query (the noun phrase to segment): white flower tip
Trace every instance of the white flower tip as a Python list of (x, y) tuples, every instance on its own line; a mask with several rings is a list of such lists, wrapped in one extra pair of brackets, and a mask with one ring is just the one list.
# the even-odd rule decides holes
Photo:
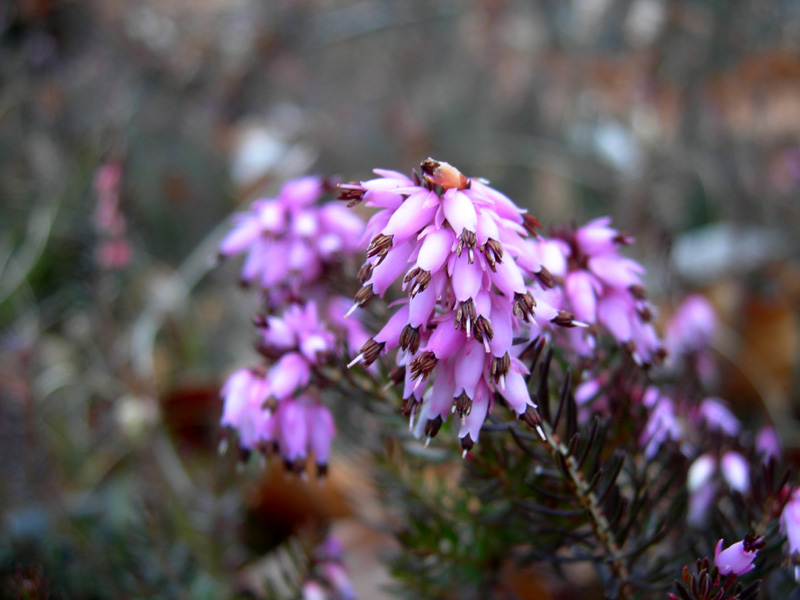
[(589, 328), (589, 324), (579, 321), (572, 319), (572, 324), (577, 327), (585, 328)]
[(536, 428), (537, 433), (543, 441), (546, 441), (546, 437), (544, 432), (541, 427), (542, 426), (537, 425)]
[(229, 446), (229, 442), (227, 438), (224, 438), (220, 440), (218, 447), (218, 452), (220, 456), (224, 455), (227, 451)]
[(468, 451), (465, 449), (464, 448), (461, 455), (462, 459), (465, 459)]
[(427, 448), (429, 446), (431, 439), (431, 437), (427, 435), (424, 443), (424, 447)]
[(354, 303), (352, 307), (345, 313), (344, 318), (348, 318), (350, 316), (359, 308), (359, 304), (358, 303)]

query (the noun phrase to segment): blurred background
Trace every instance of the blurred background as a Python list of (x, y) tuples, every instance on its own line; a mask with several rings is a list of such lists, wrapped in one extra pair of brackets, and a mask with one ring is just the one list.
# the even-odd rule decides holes
[(484, 0), (383, 2), (379, 0), (8, 0), (0, 3), (0, 460), (0, 585), (9, 597), (170, 598), (263, 597), (265, 579), (286, 557), (273, 552), (291, 533), (332, 521), (348, 552), (346, 561), (361, 598), (391, 597), (391, 580), (380, 559), (393, 552), (391, 530), (372, 485), (370, 453), (341, 435), (330, 478), (325, 484), (287, 480), (279, 469), (237, 471), (234, 456), (217, 457), (220, 384), (231, 370), (254, 360), (250, 319), (258, 304), (252, 294), (236, 289), (237, 263), (214, 269), (215, 248), (232, 212), (291, 177), (309, 172), (365, 180), (375, 166), (408, 172), (429, 156), (452, 163), (469, 176), (484, 176), (547, 225), (611, 214), (617, 227), (638, 239), (629, 253), (647, 265), (650, 294), (665, 315), (689, 291), (710, 297), (724, 322), (715, 345), (724, 369), (720, 393), (742, 414), (769, 415), (787, 448), (798, 449), (800, 247), (800, 3), (788, 0)]

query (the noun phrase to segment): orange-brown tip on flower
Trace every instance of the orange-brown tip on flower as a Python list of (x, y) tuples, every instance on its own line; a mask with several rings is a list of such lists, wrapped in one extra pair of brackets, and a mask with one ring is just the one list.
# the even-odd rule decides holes
[(460, 190), (468, 188), (468, 180), (458, 169), (447, 163), (428, 158), (421, 163), (421, 169), (426, 180), (434, 184), (441, 186), (445, 190), (454, 188)]

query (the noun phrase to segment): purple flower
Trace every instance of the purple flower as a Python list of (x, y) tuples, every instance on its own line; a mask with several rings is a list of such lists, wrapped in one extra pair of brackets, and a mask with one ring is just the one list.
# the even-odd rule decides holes
[[(662, 444), (668, 440), (677, 441), (683, 437), (683, 430), (676, 417), (674, 403), (670, 398), (659, 394), (658, 389), (651, 385), (645, 392), (645, 398), (649, 404), (645, 404), (651, 409), (650, 415), (640, 438), (640, 444), (644, 449), (645, 457), (650, 460), (655, 457)], [(655, 392), (656, 398), (652, 398)]]
[(723, 477), (731, 489), (744, 494), (748, 492), (750, 488), (750, 471), (749, 464), (745, 458), (737, 452), (733, 451), (728, 451), (722, 455), (720, 463), (720, 469)]
[(274, 305), (287, 299), (305, 296), (304, 289), (315, 283), (326, 268), (335, 263), (341, 256), (355, 254), (358, 250), (364, 226), (361, 220), (338, 204), (316, 205), (330, 184), (321, 178), (309, 176), (287, 182), (275, 198), (257, 200), (251, 203), (249, 210), (234, 217), (234, 227), (220, 243), (219, 254), (223, 258), (242, 253), (246, 254), (241, 273), (243, 284), (258, 283)]
[(717, 544), (715, 550), (714, 562), (721, 575), (725, 576), (732, 574), (736, 576), (740, 576), (754, 569), (755, 565), (753, 564), (759, 549), (764, 546), (764, 540), (763, 536), (755, 537), (748, 535), (745, 539), (730, 546), (723, 551), (722, 548), (724, 542), (721, 538)]
[(559, 286), (550, 296), (552, 305), (574, 314), (577, 320), (594, 327), (560, 333), (562, 340), (578, 354), (586, 356), (593, 354), (596, 343), (594, 337), (599, 330), (604, 330), (627, 348), (638, 362), (648, 364), (661, 361), (664, 351), (652, 324), (654, 309), (645, 298), (641, 278), (644, 268), (638, 263), (621, 255), (618, 250), (624, 245), (632, 243), (632, 239), (621, 234), (610, 226), (610, 218), (603, 217), (578, 228), (567, 228), (556, 230), (553, 239), (540, 238), (528, 241), (539, 261), (555, 276)]
[(755, 443), (756, 453), (763, 458), (765, 463), (772, 459), (779, 460), (782, 454), (780, 440), (774, 427), (766, 426), (760, 429), (756, 436)]
[(734, 437), (738, 435), (741, 429), (741, 423), (727, 407), (723, 399), (713, 397), (709, 397), (702, 401), (698, 410), (698, 417), (711, 431), (718, 431), (727, 435)]
[(709, 347), (716, 328), (716, 315), (712, 306), (706, 298), (700, 295), (690, 295), (683, 301), (667, 324), (665, 330), (665, 345), (671, 357), (677, 358), (705, 350)]
[(792, 494), (790, 499), (784, 508), (780, 520), (780, 524), (781, 530), (787, 537), (789, 545), (789, 555), (791, 556), (800, 551), (800, 489), (796, 489)]
[(550, 274), (525, 241), (539, 223), (516, 207), (510, 199), (476, 179), (466, 177), (449, 164), (428, 159), (421, 164), (422, 175), (411, 179), (393, 171), (375, 170), (379, 178), (338, 186), (343, 190), (341, 198), (380, 209), (367, 224), (368, 245), (367, 260), (360, 272), (363, 285), (350, 312), (369, 303), (375, 295), (383, 297), (390, 285), (401, 278), (406, 297), (395, 303), (395, 311), (381, 331), (365, 343), (351, 364), (368, 365), (398, 347), (397, 365), (405, 371), (404, 413), (412, 418), (419, 411), (421, 421), (415, 431), (432, 438), (451, 413), (457, 413), (462, 423), (459, 435), (464, 451), (473, 446), (497, 391), (518, 416), (531, 415), (535, 407), (525, 387), (526, 367), (516, 358), (522, 348), (514, 346), (514, 339), (531, 335), (543, 323), (574, 327), (573, 316), (554, 307), (543, 292), (552, 283)]
[(222, 389), (224, 405), (221, 424), (237, 432), (241, 448), (247, 451), (258, 449), (266, 453), (277, 448), (289, 468), (298, 471), (303, 471), (308, 453), (313, 453), (319, 474), (325, 475), (335, 428), (332, 416), (328, 409), (317, 400), (309, 387), (315, 368), (336, 350), (336, 338), (320, 319), (315, 303), (310, 302), (303, 306), (291, 304), (281, 316), (260, 317), (256, 322), (261, 338), (258, 350), (273, 363), (271, 367), (257, 371), (245, 369), (235, 372)]

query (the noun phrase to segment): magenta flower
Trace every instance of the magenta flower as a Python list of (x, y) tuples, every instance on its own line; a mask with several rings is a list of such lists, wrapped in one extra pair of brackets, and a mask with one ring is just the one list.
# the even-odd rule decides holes
[(717, 320), (715, 312), (709, 301), (701, 295), (690, 295), (683, 301), (667, 324), (665, 330), (665, 344), (670, 356), (675, 359), (706, 350), (710, 345), (716, 328)]
[(663, 443), (669, 440), (678, 441), (683, 438), (683, 430), (677, 418), (673, 401), (669, 398), (660, 394), (655, 386), (651, 386), (645, 391), (644, 402), (651, 412), (640, 438), (640, 444), (644, 449), (645, 457), (649, 460), (655, 457)]
[(654, 310), (644, 295), (641, 277), (645, 270), (639, 263), (620, 254), (618, 249), (634, 240), (610, 227), (610, 218), (603, 217), (578, 228), (567, 228), (556, 230), (553, 239), (538, 239), (529, 241), (538, 260), (555, 276), (558, 286), (550, 295), (552, 304), (574, 314), (576, 319), (593, 327), (586, 329), (572, 330), (560, 335), (569, 347), (581, 355), (586, 356), (593, 354), (596, 343), (595, 337), (601, 330), (608, 333), (628, 349), (638, 362), (648, 364), (662, 360), (664, 351), (652, 323)]
[(741, 423), (725, 404), (724, 400), (714, 397), (709, 397), (702, 401), (697, 412), (699, 418), (710, 430), (720, 432), (733, 437), (737, 436), (741, 429)]
[(744, 540), (738, 542), (730, 546), (723, 551), (722, 548), (724, 542), (721, 538), (717, 544), (715, 550), (714, 562), (721, 575), (725, 576), (732, 574), (736, 576), (740, 576), (754, 569), (755, 565), (753, 563), (757, 555), (759, 549), (763, 547), (765, 543), (763, 536), (755, 537), (747, 535)]
[(750, 490), (750, 469), (749, 464), (745, 458), (739, 453), (734, 451), (728, 451), (723, 454), (720, 461), (720, 470), (730, 489), (745, 494)]
[(335, 337), (320, 320), (315, 303), (309, 302), (304, 306), (290, 305), (281, 317), (262, 317), (257, 323), (261, 336), (259, 350), (274, 363), (266, 370), (257, 371), (242, 369), (233, 374), (223, 388), (224, 407), (221, 425), (237, 431), (240, 448), (247, 452), (257, 448), (265, 454), (277, 449), (290, 469), (303, 471), (308, 453), (313, 453), (320, 474), (325, 474), (335, 429), (332, 416), (328, 409), (317, 400), (309, 385), (314, 371), (335, 349)]
[(452, 412), (461, 417), (460, 443), (466, 452), (475, 442), (497, 391), (515, 413), (532, 421), (535, 407), (526, 389), (527, 368), (516, 358), (522, 347), (515, 347), (514, 338), (531, 336), (542, 323), (575, 326), (572, 315), (559, 310), (546, 301), (542, 291), (552, 283), (550, 275), (524, 241), (538, 223), (515, 206), (510, 199), (476, 179), (466, 177), (449, 164), (428, 159), (421, 164), (422, 175), (409, 178), (394, 171), (374, 170), (379, 178), (338, 186), (343, 190), (341, 198), (380, 209), (365, 227), (370, 240), (366, 261), (360, 273), (363, 285), (350, 312), (367, 304), (375, 295), (383, 297), (390, 285), (400, 278), (407, 297), (395, 303), (395, 311), (382, 330), (364, 344), (352, 364), (370, 365), (379, 357), (399, 348), (397, 363), (405, 372), (404, 413), (413, 419), (419, 411), (421, 422), (415, 431), (431, 439)]
[(780, 522), (781, 531), (787, 536), (789, 547), (789, 555), (791, 556), (800, 551), (800, 489), (796, 489), (792, 494), (781, 515)]
[(766, 426), (760, 429), (755, 438), (755, 446), (757, 454), (762, 457), (765, 463), (772, 459), (780, 460), (782, 453), (780, 440), (774, 427)]
[(326, 268), (337, 262), (342, 256), (356, 254), (364, 227), (361, 220), (338, 204), (315, 205), (330, 186), (327, 180), (311, 176), (286, 182), (276, 198), (255, 200), (250, 206), (249, 210), (234, 217), (235, 226), (220, 243), (219, 253), (222, 258), (246, 252), (241, 274), (243, 284), (259, 284), (273, 304), (305, 297), (304, 289), (316, 282)]

